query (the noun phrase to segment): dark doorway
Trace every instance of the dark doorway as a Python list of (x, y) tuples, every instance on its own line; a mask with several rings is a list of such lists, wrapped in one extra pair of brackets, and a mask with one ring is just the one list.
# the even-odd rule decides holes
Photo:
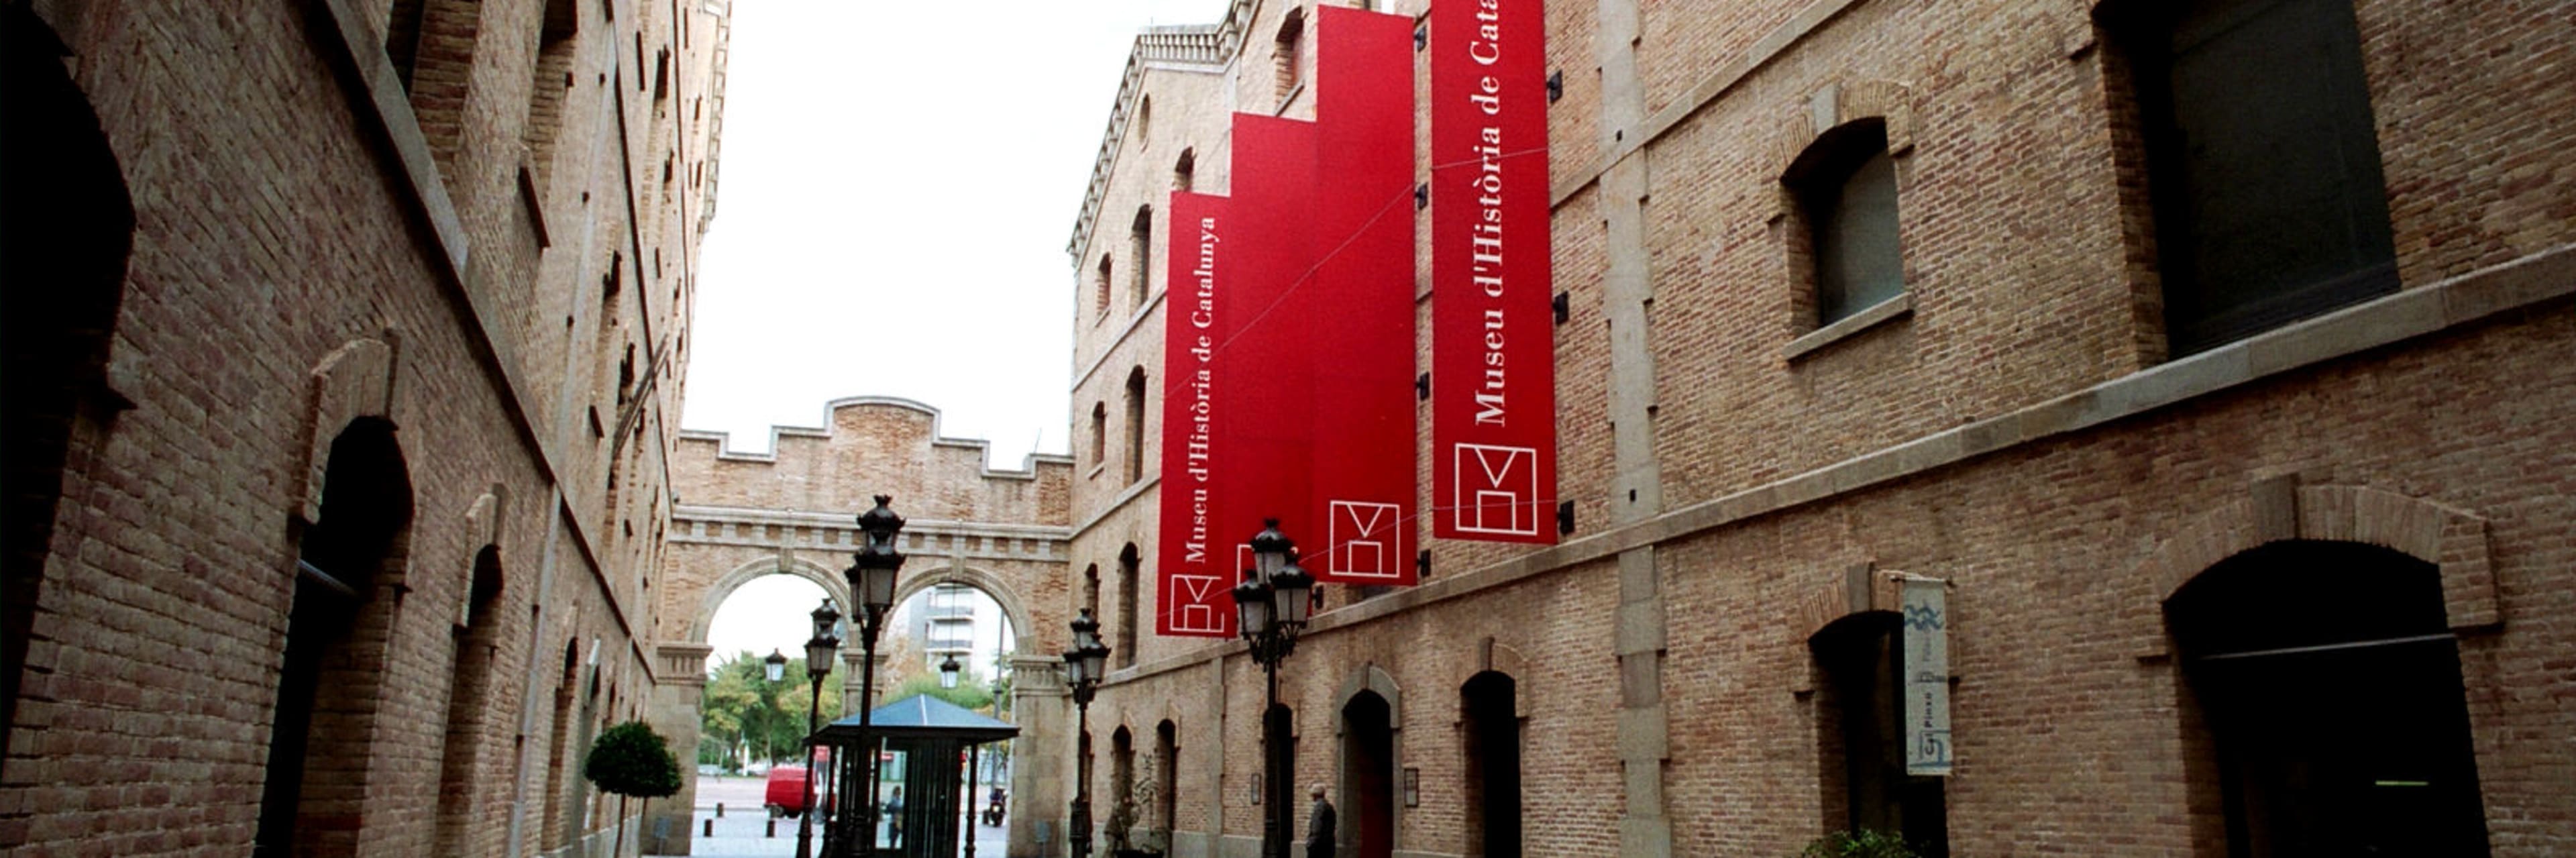
[(2274, 856), (2411, 855), (2484, 856), (2488, 848), (2456, 642), (2448, 630), (2437, 568), (2393, 550), (2353, 543), (2295, 541), (2276, 543), (2236, 555), (2205, 571), (2167, 600), (2165, 612), (2210, 741), (2196, 751), (2217, 773), (2231, 855), (2259, 858)]
[(1516, 682), (1507, 674), (1489, 671), (1476, 674), (1461, 688), (1465, 746), (1464, 773), (1467, 855), (1488, 858), (1518, 858), (1522, 855), (1520, 722), (1516, 714)]
[(459, 626), (453, 630), (454, 661), (446, 726), (435, 837), (436, 854), (451, 855), (465, 853), (465, 842), (475, 834), (477, 801), (481, 780), (478, 776), (481, 749), (492, 722), (488, 717), (492, 699), (491, 678), (499, 660), (501, 616), (495, 613), (503, 582), (498, 548), (487, 544), (478, 554), (469, 584), (468, 606)]
[(104, 385), (110, 335), (118, 312), (134, 220), (119, 167), (87, 99), (64, 69), (65, 48), (25, 4), (0, 5), (0, 166), (0, 368), (0, 497), (6, 511), (0, 525), (0, 634), (0, 748), (7, 745), (67, 464), (84, 438), (95, 438), (116, 397)]
[(1825, 679), (1818, 702), (1820, 768), (1826, 779), (1827, 828), (1899, 834), (1922, 858), (1946, 858), (1946, 809), (1942, 778), (1910, 776), (1905, 768), (1899, 675), (1903, 659), (1899, 614), (1888, 611), (1870, 611), (1839, 619), (1809, 640)]
[(1275, 828), (1280, 838), (1292, 840), (1303, 833), (1296, 825), (1301, 810), (1292, 799), (1295, 756), (1294, 739), (1292, 733), (1293, 711), (1285, 705), (1273, 703), (1264, 713), (1264, 782), (1261, 799), (1267, 806), (1264, 816), (1265, 830)]
[(1393, 852), (1395, 813), (1393, 730), (1390, 705), (1373, 691), (1362, 691), (1342, 708), (1343, 724), (1344, 792), (1340, 815), (1347, 830), (1339, 834), (1354, 858), (1388, 858)]
[[(325, 470), (320, 517), (302, 535), (254, 855), (342, 854), (351, 851), (366, 807), (348, 796), (364, 794), (380, 658), (362, 653), (361, 641), (380, 642), (390, 625), (389, 611), (369, 598), (379, 577), (402, 556), (412, 504), (407, 471), (391, 424), (375, 417), (353, 421), (333, 440)], [(329, 743), (315, 749), (314, 737), (328, 737)]]

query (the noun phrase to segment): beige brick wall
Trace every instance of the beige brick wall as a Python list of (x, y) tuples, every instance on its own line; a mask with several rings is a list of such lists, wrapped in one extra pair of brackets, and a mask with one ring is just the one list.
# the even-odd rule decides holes
[[(1953, 579), (1957, 773), (1947, 785), (1952, 853), (2217, 854), (2210, 784), (2191, 782), (2175, 668), (2160, 646), (2171, 545), (2234, 539), (2257, 481), (2295, 474), (2307, 538), (2371, 538), (2304, 504), (2368, 496), (2399, 520), (2444, 515), (2484, 534), (2485, 558), (2436, 557), (2447, 579), (2493, 583), (2492, 622), (2468, 623), (2460, 643), (2491, 844), (2500, 856), (2568, 850), (2576, 808), (2554, 783), (2576, 759), (2540, 736), (2569, 725), (2545, 700), (2570, 687), (2542, 656), (2576, 643), (2564, 613), (2567, 443), (2576, 226), (2574, 86), (2546, 70), (2576, 47), (2547, 14), (2505, 5), (2461, 11), (2414, 0), (2356, 2), (2405, 293), (2182, 363), (2167, 363), (2143, 222), (2114, 150), (2119, 84), (2083, 2), (1640, 2), (1548, 2), (1549, 62), (1565, 83), (1550, 111), (1556, 280), (1572, 311), (1557, 329), (1560, 495), (1576, 504), (1577, 532), (1552, 550), (1430, 540), (1434, 570), (1423, 588), (1357, 604), (1338, 592), (1282, 676), (1282, 699), (1298, 711), (1298, 783), (1338, 782), (1337, 715), (1352, 677), (1380, 669), (1400, 688), (1399, 766), (1421, 769), (1422, 806), (1399, 810), (1398, 854), (1461, 854), (1459, 686), (1485, 665), (1483, 640), (1509, 653), (1524, 712), (1526, 837), (1532, 855), (1622, 855), (1623, 826), (1664, 825), (1670, 855), (1788, 855), (1831, 817), (1806, 639), (1856, 563)], [(1887, 116), (1896, 158), (1909, 312), (1820, 347), (1806, 348), (1779, 174), (1814, 135), (1819, 106), (1830, 117)], [(1258, 835), (1260, 673), (1234, 643), (1146, 638), (1137, 668), (1113, 673), (1092, 713), (1105, 796), (1108, 737), (1123, 724), (1144, 748), (1168, 717), (1182, 734), (1176, 855), (1249, 854)], [(1607, 270), (1634, 257), (1647, 271), (1651, 457), (1661, 495), (1632, 525), (1612, 526), (1617, 453), (1605, 428), (1614, 380)], [(1223, 108), (1270, 110), (1272, 37), (1288, 4), (1237, 4), (1241, 52), (1223, 75), (1149, 69), (1120, 105), (1153, 93), (1152, 148), (1223, 133)], [(1077, 462), (1072, 570), (1112, 561), (1127, 541), (1151, 550), (1155, 492), (1122, 483), (1114, 434), (1104, 476)], [(1073, 239), (1084, 278), (1161, 172), (1114, 121), (1100, 187)], [(1074, 385), (1078, 458), (1092, 401), (1106, 401), (1117, 432), (1119, 364), (1158, 375), (1159, 317), (1108, 335), (1077, 318), (1077, 365), (1105, 367)], [(1639, 663), (1656, 706), (1629, 705), (1639, 686), (1620, 681), (1620, 557), (1646, 547), (1660, 644)], [(1615, 242), (1601, 175), (1615, 164), (1643, 167), (1642, 239)], [(1639, 815), (1622, 748), (1660, 740), (1651, 814)], [(1214, 76), (1227, 88), (1198, 114), (1173, 95)], [(1618, 69), (1631, 46), (1601, 43), (1634, 14), (1634, 77)], [(2453, 616), (2489, 617), (2474, 584)], [(1223, 161), (1200, 146), (1201, 187)], [(1616, 116), (1627, 92), (1645, 114)]]

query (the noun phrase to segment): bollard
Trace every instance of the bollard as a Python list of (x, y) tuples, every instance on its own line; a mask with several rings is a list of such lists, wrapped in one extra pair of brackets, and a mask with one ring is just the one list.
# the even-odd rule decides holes
[(724, 803), (718, 802), (715, 806), (715, 818), (722, 818), (725, 814)]
[(773, 838), (776, 836), (776, 829), (777, 823), (775, 817), (767, 821), (765, 826), (766, 830), (764, 837)]
[(714, 819), (710, 818), (703, 821), (703, 827), (702, 838), (712, 838), (713, 834), (712, 832)]

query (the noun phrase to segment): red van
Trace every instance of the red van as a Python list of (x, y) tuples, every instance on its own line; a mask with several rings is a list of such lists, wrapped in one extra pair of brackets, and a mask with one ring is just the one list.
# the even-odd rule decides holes
[(805, 808), (808, 770), (802, 766), (779, 765), (770, 769), (767, 775), (764, 803), (771, 816), (801, 817)]
[[(806, 809), (808, 770), (802, 766), (778, 765), (768, 771), (763, 803), (771, 816), (800, 817)], [(818, 761), (829, 766), (829, 748), (818, 752)], [(831, 796), (817, 796), (827, 808), (832, 806)]]

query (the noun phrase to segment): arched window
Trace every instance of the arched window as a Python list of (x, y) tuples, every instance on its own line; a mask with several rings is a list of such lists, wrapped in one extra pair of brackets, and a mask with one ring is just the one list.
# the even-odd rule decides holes
[(1096, 619), (1099, 615), (1099, 606), (1101, 583), (1100, 573), (1096, 564), (1090, 564), (1085, 570), (1079, 610), (1090, 613)]
[(1114, 656), (1119, 666), (1131, 666), (1136, 663), (1139, 639), (1138, 620), (1141, 600), (1140, 581), (1141, 556), (1136, 546), (1130, 543), (1123, 548), (1118, 558), (1118, 612), (1115, 633)]
[(1192, 192), (1194, 185), (1195, 160), (1194, 149), (1184, 149), (1175, 163), (1173, 179), (1173, 190), (1183, 192)]
[(1302, 82), (1304, 17), (1302, 8), (1292, 7), (1286, 12), (1274, 41), (1275, 100), (1284, 103), (1295, 93)]
[(1107, 425), (1107, 415), (1105, 402), (1096, 403), (1092, 411), (1091, 428), (1091, 463), (1095, 468), (1105, 464)]
[(453, 661), (441, 772), (434, 855), (466, 854), (466, 840), (478, 815), (475, 811), (482, 781), (477, 770), (481, 750), (490, 730), (491, 677), (499, 660), (501, 617), (495, 612), (504, 583), (498, 548), (487, 544), (477, 555), (467, 584), (467, 607), (462, 623), (453, 629)]
[(1095, 312), (1095, 321), (1106, 317), (1110, 308), (1112, 276), (1112, 259), (1107, 253), (1100, 257), (1097, 267), (1094, 292)]
[(2352, 4), (2344, 0), (2153, 1), (2106, 4), (2101, 19), (2117, 65), (2126, 67), (2142, 160), (2153, 211), (2154, 239), (2170, 352), (2177, 355), (2199, 351), (2397, 289), (2394, 249), (2374, 119)]
[(1903, 662), (1899, 615), (1892, 611), (1869, 611), (1840, 619), (1811, 638), (1808, 644), (1824, 677), (1816, 703), (1821, 777), (1827, 828), (1856, 832), (1873, 831), (1899, 835), (1925, 858), (1947, 857), (1945, 800), (1941, 778), (1909, 776), (1905, 769), (1900, 668)]
[(1154, 754), (1155, 804), (1154, 822), (1167, 835), (1177, 829), (1177, 811), (1178, 805), (1177, 784), (1178, 762), (1177, 728), (1174, 722), (1167, 719), (1158, 723), (1156, 730), (1156, 746)]
[(1139, 784), (1135, 777), (1133, 737), (1129, 729), (1122, 724), (1113, 731), (1111, 769), (1107, 795), (1112, 816), (1117, 816), (1123, 811), (1127, 818), (1133, 819), (1138, 811), (1135, 800)]
[(440, 167), (453, 177), (464, 133), (464, 113), (480, 29), (482, 8), (479, 0), (394, 0), (387, 26), (385, 50), (408, 94), (421, 131)]
[(1152, 253), (1152, 206), (1140, 206), (1131, 225), (1130, 243), (1131, 271), (1130, 282), (1130, 302), (1132, 307), (1142, 309), (1150, 292), (1150, 276)]
[(1126, 480), (1131, 484), (1141, 480), (1145, 469), (1145, 431), (1147, 388), (1146, 376), (1142, 368), (1138, 367), (1131, 371), (1125, 386), (1126, 424)]
[(537, 186), (542, 189), (548, 183), (557, 140), (564, 123), (562, 112), (564, 98), (573, 84), (572, 69), (577, 43), (575, 39), (579, 19), (574, 0), (547, 0), (538, 40), (538, 54), (534, 63), (528, 110), (521, 135), (529, 153), (529, 166)]
[(1140, 96), (1136, 113), (1135, 126), (1132, 135), (1141, 150), (1150, 147), (1151, 134), (1152, 102), (1150, 96)]
[(1815, 327), (1828, 325), (1899, 296), (1904, 292), (1902, 256), (1898, 225), (1898, 185), (1894, 159), (1888, 154), (1885, 121), (1869, 117), (1827, 130), (1803, 152), (1782, 179), (1796, 198)]
[(2439, 571), (2433, 565), (2389, 549), (2357, 543), (2293, 541), (2272, 543), (2231, 557), (2193, 577), (2163, 607), (2186, 683), (2186, 778), (2225, 807), (2227, 840), (2234, 855), (2486, 855), (2488, 846), (2457, 644), (2449, 630)]

